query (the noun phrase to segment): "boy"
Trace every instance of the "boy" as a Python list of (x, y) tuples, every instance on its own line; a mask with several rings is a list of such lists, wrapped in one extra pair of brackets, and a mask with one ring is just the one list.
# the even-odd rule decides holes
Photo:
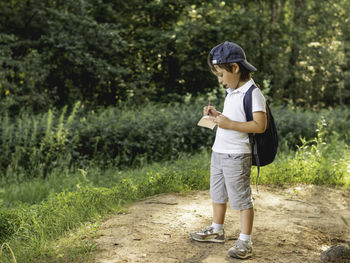
[(251, 237), (254, 215), (250, 183), (250, 172), (252, 160), (248, 133), (264, 133), (267, 124), (266, 111), (266, 101), (260, 90), (256, 87), (252, 94), (252, 101), (253, 121), (247, 122), (243, 105), (243, 99), (246, 91), (255, 83), (251, 77), (256, 68), (247, 61), (243, 50), (238, 44), (226, 41), (213, 48), (208, 56), (208, 64), (212, 72), (217, 76), (219, 83), (225, 87), (227, 92), (222, 113), (218, 111), (212, 106), (205, 106), (203, 114), (215, 117), (215, 122), (218, 126), (214, 144), (212, 148), (210, 186), (210, 194), (212, 199), (213, 217), (212, 225), (197, 232), (189, 233), (192, 239), (202, 242), (226, 242), (223, 227), (228, 200), (231, 208), (240, 211), (241, 233), (235, 245), (227, 251), (231, 257), (244, 259), (252, 256), (252, 246)]

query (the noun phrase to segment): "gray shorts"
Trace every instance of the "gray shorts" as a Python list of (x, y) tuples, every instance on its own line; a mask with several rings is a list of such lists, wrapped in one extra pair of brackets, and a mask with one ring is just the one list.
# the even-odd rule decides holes
[(251, 195), (250, 178), (252, 158), (250, 154), (224, 154), (213, 152), (211, 158), (210, 192), (211, 197), (214, 203), (221, 204), (226, 203), (228, 200), (232, 209), (239, 210), (245, 210), (253, 207), (253, 203)]

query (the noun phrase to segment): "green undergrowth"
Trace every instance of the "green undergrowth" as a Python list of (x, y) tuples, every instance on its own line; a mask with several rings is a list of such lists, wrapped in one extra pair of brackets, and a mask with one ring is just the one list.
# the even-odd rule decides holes
[[(0, 198), (2, 205), (0, 212), (0, 244), (9, 244), (2, 247), (0, 258), (1, 262), (14, 262), (9, 248), (10, 246), (18, 262), (89, 262), (95, 249), (92, 240), (96, 235), (100, 219), (108, 214), (121, 212), (129, 202), (135, 201), (155, 194), (167, 192), (179, 192), (184, 193), (191, 190), (209, 189), (209, 175), (210, 153), (205, 150), (194, 155), (184, 154), (179, 160), (151, 164), (142, 168), (123, 170), (104, 169), (93, 167), (83, 170), (77, 170), (75, 174), (67, 175), (53, 174), (43, 179), (5, 186), (1, 189)], [(348, 145), (342, 141), (336, 133), (329, 135), (324, 122), (320, 122), (318, 126), (317, 135), (313, 140), (302, 140), (301, 146), (295, 151), (286, 151), (279, 153), (275, 161), (271, 164), (261, 168), (259, 184), (273, 184), (282, 186), (288, 184), (298, 183), (326, 185), (342, 187), (346, 191), (350, 191), (350, 150)], [(252, 183), (256, 182), (256, 169), (252, 168)], [(77, 229), (84, 229), (81, 234)]]
[[(323, 120), (318, 124), (317, 135), (314, 139), (310, 140), (301, 139), (302, 143), (295, 152), (286, 152), (280, 153), (277, 160), (271, 164), (262, 168), (261, 176), (258, 181), (262, 184), (268, 184), (283, 185), (287, 183), (299, 183), (323, 185), (340, 186), (350, 190), (350, 146), (340, 139), (338, 134), (334, 132), (330, 135), (326, 127), (327, 123)], [(252, 171), (252, 180), (256, 179), (257, 172), (255, 168)]]
[[(93, 166), (105, 169), (109, 167), (123, 169), (142, 167), (151, 163), (169, 160), (177, 160), (183, 153), (192, 154), (211, 146), (215, 135), (213, 131), (196, 125), (202, 114), (202, 108), (208, 102), (200, 98), (181, 104), (175, 103), (167, 104), (149, 104), (142, 107), (112, 107), (89, 110), (78, 101), (73, 107), (65, 107), (59, 110), (53, 109), (41, 114), (33, 115), (25, 113), (11, 117), (7, 115), (0, 116), (0, 185), (30, 181), (37, 179), (48, 179), (51, 175), (70, 176), (76, 173), (77, 169), (87, 169)], [(328, 123), (327, 130), (337, 132), (348, 144), (350, 140), (350, 109), (346, 107), (341, 107), (319, 111), (304, 110), (288, 107), (276, 106), (272, 108), (278, 130), (281, 150), (291, 149), (295, 150), (297, 145), (301, 146), (300, 137), (310, 140), (316, 136), (315, 128), (322, 117), (326, 119)], [(223, 106), (214, 99), (210, 101), (221, 110)]]
[[(209, 184), (209, 161), (202, 161), (209, 158), (208, 153), (204, 152), (193, 157), (187, 156), (175, 162), (157, 164), (141, 169), (131, 170), (123, 172), (117, 172), (118, 183), (114, 182), (115, 177), (110, 171), (106, 171), (106, 176), (111, 179), (109, 187), (95, 186), (107, 184), (106, 179), (93, 181), (89, 179), (88, 171), (84, 173), (83, 180), (73, 189), (50, 194), (39, 203), (31, 205), (23, 202), (17, 202), (17, 206), (13, 207), (6, 202), (0, 211), (0, 223), (1, 243), (8, 243), (16, 256), (18, 262), (55, 262), (60, 258), (53, 248), (57, 238), (78, 227), (85, 222), (94, 222), (104, 215), (113, 212), (117, 213), (121, 211), (126, 203), (156, 194), (170, 191), (183, 192), (194, 189), (207, 189)], [(1, 259), (5, 262), (11, 262), (11, 253), (4, 248)], [(28, 182), (24, 187), (36, 189), (38, 184)], [(97, 172), (93, 168), (90, 173)], [(56, 180), (53, 176), (50, 180)], [(3, 193), (7, 191), (2, 189)]]

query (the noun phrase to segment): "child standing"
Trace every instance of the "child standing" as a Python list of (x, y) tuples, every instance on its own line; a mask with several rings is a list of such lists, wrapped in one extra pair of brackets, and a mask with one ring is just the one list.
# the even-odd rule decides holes
[(246, 91), (255, 83), (251, 77), (256, 68), (247, 61), (243, 49), (235, 43), (226, 41), (212, 48), (208, 56), (208, 63), (211, 70), (217, 77), (220, 84), (224, 86), (227, 92), (222, 113), (218, 111), (212, 106), (205, 106), (203, 114), (215, 117), (215, 122), (218, 126), (212, 152), (210, 174), (210, 194), (212, 199), (213, 217), (212, 224), (208, 227), (196, 232), (190, 233), (192, 239), (202, 242), (225, 242), (224, 223), (228, 200), (232, 209), (239, 210), (240, 214), (241, 233), (235, 245), (227, 251), (231, 257), (244, 259), (252, 256), (252, 246), (251, 237), (254, 215), (250, 183), (250, 174), (252, 159), (248, 133), (264, 133), (267, 124), (266, 111), (266, 101), (259, 88), (255, 88), (252, 94), (252, 101), (253, 121), (247, 122), (243, 105), (243, 99)]

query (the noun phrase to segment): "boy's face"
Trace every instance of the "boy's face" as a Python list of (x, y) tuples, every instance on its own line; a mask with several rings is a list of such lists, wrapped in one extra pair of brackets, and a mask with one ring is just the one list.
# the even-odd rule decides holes
[(225, 88), (237, 89), (239, 86), (240, 75), (239, 72), (239, 67), (236, 63), (234, 64), (233, 65), (232, 72), (226, 71), (226, 70), (215, 65), (216, 73), (216, 75), (220, 84), (224, 85)]

